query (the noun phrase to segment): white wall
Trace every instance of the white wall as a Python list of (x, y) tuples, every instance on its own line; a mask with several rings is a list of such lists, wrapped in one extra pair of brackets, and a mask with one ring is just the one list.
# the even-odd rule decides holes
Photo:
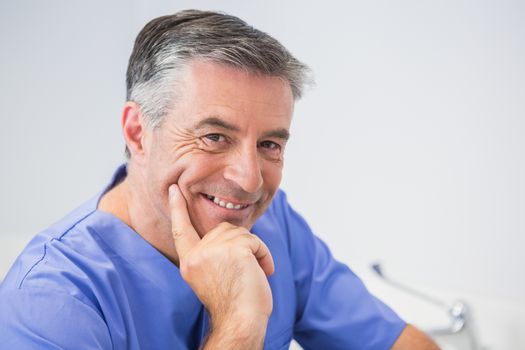
[(525, 242), (525, 4), (517, 1), (377, 1), (373, 2), (225, 1), (138, 1), (110, 2), (10, 1), (0, 2), (0, 96), (2, 135), (0, 139), (0, 274), (4, 272), (28, 238), (98, 191), (123, 159), (119, 120), (124, 94), (124, 73), (134, 37), (149, 18), (191, 7), (228, 11), (275, 36), (315, 71), (317, 85), (296, 108), (283, 185), (291, 201), (332, 248), (335, 255), (359, 273), (374, 292), (386, 300), (407, 319), (425, 328), (441, 322), (439, 310), (427, 310), (420, 304), (379, 282), (368, 270), (370, 262), (381, 259), (392, 276), (449, 300), (458, 296), (472, 303), (483, 343), (494, 349), (525, 349), (525, 259), (522, 253)]

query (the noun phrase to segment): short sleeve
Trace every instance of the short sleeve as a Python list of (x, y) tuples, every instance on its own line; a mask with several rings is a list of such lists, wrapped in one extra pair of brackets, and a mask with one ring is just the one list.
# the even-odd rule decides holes
[(283, 222), (288, 233), (289, 250), (293, 266), (294, 282), (296, 287), (297, 305), (296, 322), (294, 328), (294, 337), (304, 349), (316, 349), (375, 350), (390, 349), (404, 328), (406, 324), (395, 312), (369, 292), (359, 278), (345, 265), (335, 260), (326, 244), (314, 235), (304, 219), (290, 207), (284, 194), (280, 195), (279, 212), (284, 213)]
[(112, 344), (108, 329), (102, 317), (91, 307), (72, 296), (61, 292), (51, 292), (44, 289), (35, 289), (27, 288), (3, 290), (1, 294), (0, 307), (0, 339), (3, 348), (20, 350), (51, 349), (112, 349)]

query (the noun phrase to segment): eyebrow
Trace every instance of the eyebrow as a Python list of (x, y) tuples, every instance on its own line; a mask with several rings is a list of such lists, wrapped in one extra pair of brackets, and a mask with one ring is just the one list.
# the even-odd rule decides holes
[(273, 137), (281, 139), (284, 141), (286, 141), (289, 139), (290, 135), (289, 131), (287, 129), (281, 128), (283, 129), (278, 129), (267, 132), (263, 134), (263, 137)]
[[(197, 123), (195, 127), (196, 130), (201, 129), (207, 126), (212, 126), (221, 128), (226, 130), (238, 132), (240, 131), (240, 128), (237, 126), (227, 122), (217, 117), (212, 116), (204, 119)], [(285, 128), (281, 128), (265, 132), (262, 137), (273, 137), (281, 139), (285, 141), (289, 139), (290, 135), (289, 131)]]
[(240, 128), (221, 119), (217, 117), (208, 117), (208, 118), (201, 120), (195, 127), (195, 129), (200, 129), (207, 126), (213, 126), (222, 128), (227, 130), (234, 131), (240, 131)]

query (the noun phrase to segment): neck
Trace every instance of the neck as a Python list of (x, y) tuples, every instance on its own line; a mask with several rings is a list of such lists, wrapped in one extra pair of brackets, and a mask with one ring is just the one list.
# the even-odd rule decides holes
[(98, 208), (99, 210), (110, 213), (125, 223), (143, 238), (171, 261), (176, 264), (178, 263), (178, 257), (175, 250), (173, 239), (171, 235), (171, 225), (158, 214), (150, 200), (148, 194), (144, 191), (145, 187), (139, 176), (135, 176), (132, 166), (128, 166), (128, 175), (123, 181), (104, 194), (99, 203)]

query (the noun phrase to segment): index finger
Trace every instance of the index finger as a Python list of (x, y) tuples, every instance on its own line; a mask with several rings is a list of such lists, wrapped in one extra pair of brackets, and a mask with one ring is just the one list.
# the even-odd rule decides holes
[(199, 236), (192, 224), (188, 213), (186, 201), (182, 194), (178, 185), (172, 184), (169, 188), (169, 200), (171, 215), (172, 235), (174, 240), (175, 248), (180, 261), (185, 256), (187, 252), (195, 246), (200, 240)]

